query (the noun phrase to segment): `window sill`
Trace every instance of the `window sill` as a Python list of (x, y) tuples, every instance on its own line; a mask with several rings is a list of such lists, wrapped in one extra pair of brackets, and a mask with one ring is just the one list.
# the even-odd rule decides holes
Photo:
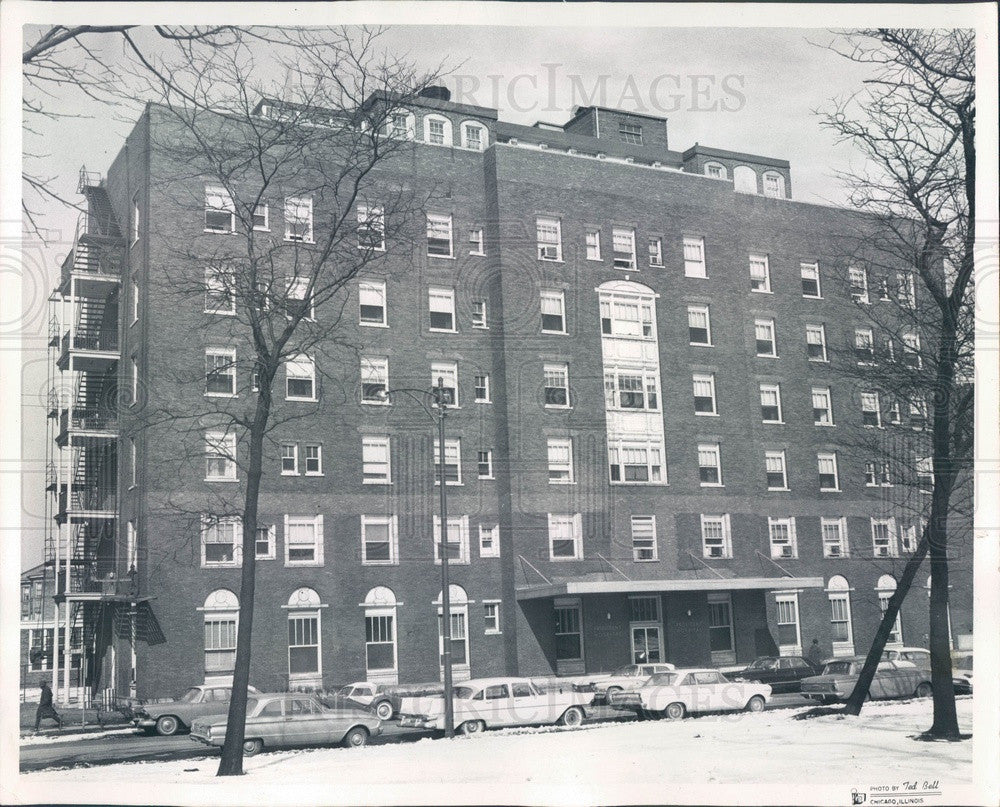
[(778, 420), (762, 420), (762, 425), (786, 425), (784, 421)]
[(271, 232), (270, 228), (268, 227), (264, 227), (254, 226), (252, 229), (253, 232)]
[(202, 313), (214, 315), (229, 316), (235, 316), (236, 314), (235, 310), (211, 310), (205, 309)]
[(550, 555), (550, 562), (567, 562), (582, 561), (584, 557), (555, 557)]
[(604, 259), (599, 257), (587, 257), (586, 260), (590, 262), (600, 263), (604, 263)]
[(385, 252), (385, 248), (384, 244), (378, 247), (372, 246), (364, 246), (359, 244), (357, 248), (363, 252)]
[(238, 483), (240, 480), (237, 478), (213, 478), (207, 477), (203, 479), (205, 482), (218, 483)]
[(826, 428), (831, 428), (836, 426), (836, 424), (831, 422), (832, 423), (826, 423), (814, 422), (814, 426)]
[(650, 268), (661, 269), (665, 268), (663, 263), (659, 263), (650, 263), (649, 266)]
[(471, 255), (469, 256), (486, 257), (487, 253), (483, 252), (479, 252), (471, 251), (467, 254)]
[(572, 480), (555, 480), (549, 479), (547, 484), (554, 485), (560, 485), (565, 486), (578, 484)]
[(297, 476), (299, 475), (298, 471), (288, 471), (282, 470), (280, 475), (283, 476)]
[(768, 492), (789, 492), (791, 488), (785, 487), (775, 488), (769, 487), (767, 489)]
[(573, 408), (571, 405), (552, 405), (546, 404), (542, 407), (547, 410), (554, 410), (567, 411)]
[(207, 234), (230, 235), (235, 235), (237, 231), (233, 230), (221, 230), (205, 228), (203, 232)]
[(491, 400), (487, 399), (477, 399), (473, 402), (479, 404), (491, 404), (492, 402)]
[[(446, 487), (461, 487), (465, 485), (461, 482), (446, 482)], [(439, 487), (440, 483), (436, 477), (434, 483), (435, 487)]]
[(568, 332), (564, 330), (558, 331), (549, 330), (541, 329), (540, 333), (544, 334), (553, 335), (568, 335)]
[(669, 483), (665, 481), (645, 481), (623, 480), (609, 480), (609, 484), (613, 486), (653, 486), (666, 487)]
[(452, 255), (439, 255), (427, 253), (427, 257), (448, 260), (456, 260), (456, 256)]
[(363, 480), (363, 485), (377, 485), (388, 486), (392, 484), (390, 480)]
[(314, 245), (315, 241), (309, 237), (309, 239), (303, 238), (293, 238), (286, 235), (283, 240), (285, 244), (299, 244)]
[(723, 488), (726, 486), (721, 483), (704, 483), (700, 483), (700, 487), (705, 488)]
[(483, 635), (502, 635), (502, 631), (498, 630), (485, 630)]
[(291, 561), (286, 558), (284, 562), (284, 567), (323, 567), (324, 563), (321, 561)]
[(486, 553), (480, 552), (480, 559), (498, 559), (501, 555), (498, 553)]
[(135, 484), (131, 484), (127, 487), (127, 491), (131, 491), (136, 489), (137, 487), (137, 485)]
[(750, 289), (751, 293), (772, 295), (775, 293), (769, 289)]
[(391, 402), (388, 400), (374, 400), (362, 399), (360, 402), (361, 405), (372, 406), (377, 406), (384, 407), (391, 406)]
[(388, 323), (379, 323), (373, 322), (359, 321), (359, 326), (364, 327), (389, 328)]
[(435, 328), (429, 327), (428, 331), (432, 333), (457, 333), (459, 329), (455, 328), (448, 329), (440, 328)]
[(820, 295), (809, 295), (803, 294), (802, 297), (804, 299), (811, 299), (820, 300), (825, 299)]
[(829, 489), (820, 488), (819, 492), (822, 493), (842, 493), (841, 489), (837, 488)]
[(692, 275), (685, 273), (684, 277), (688, 279), (708, 279), (708, 275)]
[(319, 398), (310, 398), (290, 397), (286, 396), (284, 400), (291, 402), (309, 402), (314, 403), (318, 402)]
[(554, 259), (544, 258), (539, 256), (537, 260), (544, 263), (563, 264), (566, 262), (562, 258)]
[(758, 358), (762, 358), (777, 359), (780, 357), (776, 354), (759, 354), (759, 353), (755, 355)]
[(818, 358), (810, 357), (807, 361), (814, 363), (818, 363), (829, 364), (829, 360), (825, 358)]
[(638, 563), (655, 563), (659, 562), (659, 558), (658, 557), (654, 558), (646, 558), (642, 559), (638, 558), (633, 558), (633, 562)]
[(239, 397), (237, 393), (209, 392), (206, 391), (203, 395), (205, 397), (222, 398), (226, 398), (235, 399)]
[(715, 412), (702, 412), (696, 411), (695, 414), (696, 416), (705, 417), (720, 417), (719, 413)]
[(369, 560), (362, 558), (362, 566), (399, 566), (399, 560)]
[(484, 324), (479, 324), (473, 323), (471, 327), (476, 330), (489, 330), (489, 326)]
[(322, 472), (305, 472), (303, 475), (307, 477), (322, 477), (326, 475)]
[(205, 569), (212, 568), (239, 568), (243, 565), (238, 562), (231, 561), (221, 562), (206, 562), (202, 561), (201, 568)]
[(271, 554), (262, 556), (257, 554), (255, 557), (255, 561), (271, 560), (275, 560), (276, 558), (275, 554)]
[(709, 348), (714, 347), (714, 343), (701, 343), (689, 342), (689, 346), (702, 347)]

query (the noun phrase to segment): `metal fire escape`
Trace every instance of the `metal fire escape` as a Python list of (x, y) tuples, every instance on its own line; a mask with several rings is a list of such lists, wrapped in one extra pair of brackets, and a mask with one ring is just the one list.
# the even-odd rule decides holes
[[(125, 243), (102, 178), (81, 168), (78, 191), (86, 197), (87, 210), (79, 216), (73, 246), (63, 262), (59, 284), (50, 298), (49, 373), (47, 496), (49, 514), (44, 560), (54, 569), (56, 616), (53, 653), (53, 689), (59, 701), (68, 702), (72, 691), (81, 698), (100, 681), (104, 655), (111, 642), (114, 617), (123, 609), (134, 614), (140, 599), (133, 547), (120, 548), (117, 538), (118, 508), (118, 444), (119, 300)], [(77, 681), (71, 681), (71, 660), (74, 650), (83, 654), (84, 662)]]

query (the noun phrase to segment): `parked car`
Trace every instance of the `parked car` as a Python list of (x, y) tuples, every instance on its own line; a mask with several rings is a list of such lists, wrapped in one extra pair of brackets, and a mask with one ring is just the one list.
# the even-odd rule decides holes
[(690, 713), (750, 710), (758, 712), (763, 710), (771, 695), (771, 687), (766, 684), (744, 681), (731, 681), (717, 670), (708, 668), (690, 668), (655, 674), (637, 689), (620, 691), (609, 695), (609, 704), (616, 709), (635, 712), (639, 716), (663, 716), (677, 721)]
[[(527, 678), (498, 677), (468, 680), (453, 688), (454, 723), (459, 733), (476, 734), (488, 728), (529, 725), (556, 724), (572, 727), (579, 726), (587, 714), (586, 709), (591, 699), (590, 694), (577, 692), (541, 691)], [(444, 726), (444, 698), (438, 695), (403, 699), (399, 721), (400, 726), (442, 730)]]
[(887, 649), (883, 651), (883, 660), (893, 661), (897, 661), (901, 660), (910, 662), (919, 668), (929, 671), (931, 668), (930, 655), (930, 651), (924, 648), (914, 647), (902, 647), (900, 648)]
[(596, 693), (597, 698), (605, 698), (613, 692), (636, 688), (646, 681), (652, 675), (663, 672), (668, 672), (675, 669), (675, 665), (668, 663), (648, 663), (646, 664), (628, 664), (618, 668), (610, 673), (596, 675), (587, 683), (573, 686), (579, 691), (588, 691)]
[[(873, 699), (882, 699), (904, 697), (926, 697), (932, 694), (930, 674), (909, 661), (901, 660), (894, 661), (880, 660), (868, 694)], [(850, 658), (831, 660), (825, 665), (822, 674), (803, 679), (801, 692), (805, 696), (825, 703), (847, 699), (853, 691), (865, 662), (865, 656), (857, 656)]]
[(798, 656), (764, 656), (756, 659), (744, 669), (731, 675), (734, 681), (753, 681), (769, 684), (773, 693), (786, 692), (799, 692), (802, 679), (820, 673), (823, 665), (815, 665), (805, 658)]
[[(201, 685), (188, 688), (183, 694), (172, 700), (147, 702), (133, 710), (133, 724), (147, 733), (155, 732), (164, 736), (170, 736), (180, 732), (189, 730), (193, 720), (198, 717), (224, 714), (228, 712), (232, 690), (232, 686)], [(251, 686), (248, 690), (248, 695), (258, 695), (260, 691)]]
[(334, 694), (332, 706), (355, 704), (370, 709), (383, 721), (389, 720), (394, 716), (399, 699), (394, 686), (374, 683), (365, 681), (351, 683), (342, 687)]
[(955, 694), (972, 694), (973, 688), (973, 655), (971, 652), (957, 655), (953, 658), (953, 683)]
[[(331, 709), (323, 706), (315, 696), (301, 693), (280, 693), (276, 694), (258, 694), (248, 701), (243, 748), (244, 755), (251, 756), (266, 748), (340, 744), (346, 747), (359, 747), (367, 744), (369, 737), (381, 733), (381, 721), (376, 717), (358, 709)], [(191, 724), (191, 739), (208, 745), (223, 746), (226, 736), (227, 720), (216, 717), (200, 717)]]

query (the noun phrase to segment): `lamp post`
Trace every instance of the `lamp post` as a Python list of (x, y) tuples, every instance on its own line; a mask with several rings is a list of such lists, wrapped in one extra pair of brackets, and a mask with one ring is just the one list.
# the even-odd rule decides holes
[[(404, 393), (415, 399), (438, 426), (438, 447), (440, 464), (439, 479), (439, 487), (440, 527), (438, 549), (441, 559), (442, 657), (444, 692), (445, 737), (454, 737), (454, 716), (453, 699), (451, 621), (447, 511), (447, 500), (445, 450), (445, 430), (446, 402), (443, 378), (439, 377), (436, 386), (430, 391), (418, 389), (402, 388), (387, 390), (384, 394), (387, 398), (395, 393)], [(432, 412), (416, 395), (428, 397), (436, 403), (437, 413)]]

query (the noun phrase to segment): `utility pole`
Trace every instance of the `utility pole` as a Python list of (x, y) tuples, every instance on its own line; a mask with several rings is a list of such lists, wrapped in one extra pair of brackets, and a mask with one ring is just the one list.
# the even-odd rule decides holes
[(452, 690), (452, 668), (451, 625), (447, 505), (445, 446), (445, 428), (446, 406), (443, 378), (439, 376), (435, 390), (438, 407), (438, 430), (440, 470), (440, 546), (439, 553), (441, 558), (442, 648), (442, 657), (444, 684), (444, 697), (445, 737), (454, 737), (454, 720)]

